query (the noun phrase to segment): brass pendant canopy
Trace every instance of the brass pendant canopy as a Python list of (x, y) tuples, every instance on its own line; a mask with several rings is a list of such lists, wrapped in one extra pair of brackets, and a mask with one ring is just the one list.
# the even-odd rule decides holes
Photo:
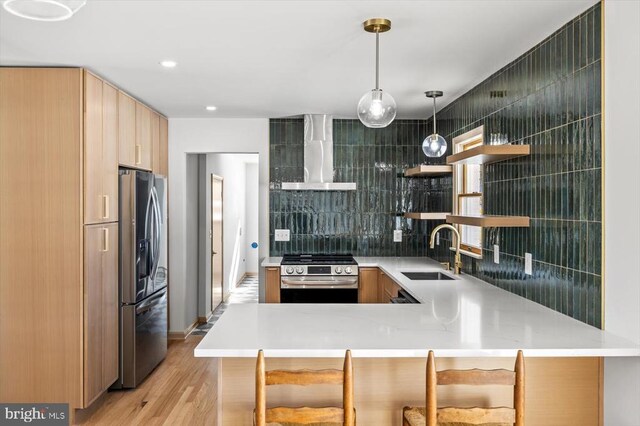
[(371, 18), (363, 22), (363, 24), (365, 31), (373, 33), (381, 33), (389, 31), (391, 28), (391, 22), (389, 19), (381, 18)]

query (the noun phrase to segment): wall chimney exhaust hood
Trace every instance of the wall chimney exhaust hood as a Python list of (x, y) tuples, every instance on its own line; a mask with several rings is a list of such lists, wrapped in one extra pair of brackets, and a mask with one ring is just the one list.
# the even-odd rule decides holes
[(326, 191), (339, 191), (356, 190), (356, 182), (333, 182), (333, 157), (332, 116), (328, 115), (312, 114), (306, 114), (304, 117), (304, 182), (283, 182), (281, 186), (282, 190), (303, 190)]

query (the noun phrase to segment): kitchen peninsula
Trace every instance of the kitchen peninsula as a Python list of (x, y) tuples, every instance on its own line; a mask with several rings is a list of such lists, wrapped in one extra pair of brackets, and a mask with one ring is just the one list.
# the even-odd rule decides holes
[[(259, 349), (264, 349), (268, 368), (338, 368), (346, 349), (351, 349), (354, 359), (356, 408), (359, 422), (369, 425), (401, 425), (401, 408), (405, 405), (425, 405), (425, 361), (428, 350), (435, 351), (438, 368), (511, 368), (517, 351), (524, 350), (526, 369), (526, 414), (530, 424), (600, 424), (602, 401), (602, 361), (604, 357), (640, 357), (640, 348), (635, 344), (467, 275), (452, 276), (453, 280), (429, 281), (410, 280), (402, 272), (443, 272), (441, 264), (426, 258), (355, 257), (360, 268), (377, 268), (418, 300), (420, 304), (278, 304), (232, 305), (195, 350), (195, 356), (217, 358), (219, 369), (219, 425), (250, 424), (254, 404), (253, 395), (255, 358)], [(273, 404), (313, 405), (335, 403), (339, 392), (332, 389), (310, 392), (282, 388), (270, 390), (268, 401)], [(441, 402), (468, 405), (510, 405), (511, 394), (495, 388), (481, 394), (470, 392), (442, 393)], [(267, 268), (279, 265), (280, 258), (266, 258), (262, 265)]]

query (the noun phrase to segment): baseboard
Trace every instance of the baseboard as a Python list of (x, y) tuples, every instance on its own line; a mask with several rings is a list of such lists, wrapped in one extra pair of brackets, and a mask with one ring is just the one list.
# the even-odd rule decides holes
[(192, 323), (189, 327), (183, 331), (172, 331), (168, 332), (168, 339), (171, 340), (184, 340), (191, 332), (195, 328), (196, 328), (199, 323), (198, 319)]
[(199, 316), (197, 320), (198, 324), (203, 324), (208, 323), (212, 316), (213, 312), (209, 312), (206, 317)]

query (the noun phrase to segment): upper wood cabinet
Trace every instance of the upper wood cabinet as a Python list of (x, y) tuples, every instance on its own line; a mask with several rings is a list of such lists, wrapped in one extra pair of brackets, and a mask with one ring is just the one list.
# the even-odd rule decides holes
[(151, 146), (152, 158), (152, 171), (157, 174), (159, 174), (160, 164), (160, 118), (159, 114), (152, 110), (150, 113)]
[(136, 101), (124, 93), (120, 91), (118, 93), (118, 154), (119, 164), (131, 167), (137, 167), (136, 162)]
[(378, 288), (378, 268), (359, 268), (359, 278), (358, 299), (358, 303), (379, 303)]
[(159, 150), (159, 165), (157, 173), (168, 177), (168, 120), (164, 117), (160, 116), (160, 127)]
[(147, 107), (141, 103), (136, 101), (136, 118), (135, 161), (135, 167), (148, 170), (152, 170), (152, 111)]
[(84, 76), (84, 210), (84, 220), (85, 224), (117, 221), (118, 183), (118, 119), (117, 90), (90, 73), (85, 71)]
[(84, 235), (84, 309), (84, 407), (88, 406), (118, 379), (118, 311), (118, 223), (85, 226)]

